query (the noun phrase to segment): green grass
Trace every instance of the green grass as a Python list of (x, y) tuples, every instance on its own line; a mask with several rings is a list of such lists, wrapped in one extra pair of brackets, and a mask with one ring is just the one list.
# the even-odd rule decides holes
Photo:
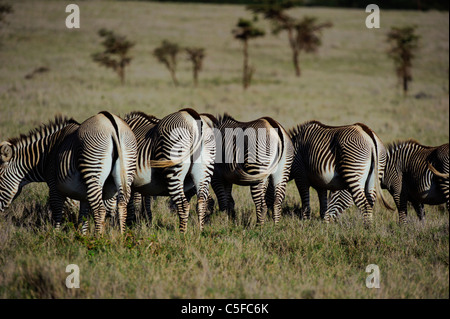
[[(233, 39), (231, 32), (239, 17), (251, 16), (242, 6), (222, 5), (154, 3), (150, 2), (80, 1), (81, 27), (78, 31), (65, 29), (65, 3), (60, 1), (13, 1), (14, 14), (8, 17), (9, 24), (0, 30), (0, 140), (16, 136), (49, 121), (58, 112), (81, 121), (103, 109), (122, 115), (130, 111), (139, 110), (160, 117), (189, 105), (200, 112), (220, 114), (226, 111), (243, 121), (269, 115), (288, 128), (313, 118), (334, 126), (362, 121), (376, 131), (384, 142), (406, 138), (414, 138), (427, 145), (439, 145), (449, 141), (448, 57), (449, 23), (448, 13), (381, 10), (381, 30), (365, 29), (365, 10), (349, 9), (301, 8), (292, 11), (296, 16), (311, 15), (333, 22), (334, 27), (323, 32), (323, 44), (317, 55), (300, 55), (302, 78), (295, 77), (285, 34), (267, 36), (250, 42), (250, 62), (256, 69), (251, 87), (244, 92), (241, 84), (242, 50), (239, 42)], [(427, 206), (427, 223), (419, 223), (411, 207), (408, 226), (398, 227), (396, 214), (376, 206), (373, 229), (365, 230), (359, 213), (354, 206), (335, 224), (325, 225), (318, 217), (317, 195), (312, 191), (313, 220), (303, 222), (293, 212), (300, 199), (292, 182), (288, 187), (284, 215), (276, 227), (270, 219), (261, 229), (255, 227), (254, 207), (248, 188), (236, 187), (234, 193), (238, 215), (236, 223), (228, 222), (225, 214), (216, 212), (203, 232), (199, 232), (196, 212), (192, 209), (187, 235), (178, 234), (178, 217), (170, 212), (165, 197), (153, 204), (154, 221), (151, 227), (142, 222), (120, 237), (117, 227), (110, 227), (103, 238), (83, 237), (74, 228), (76, 210), (69, 211), (62, 231), (57, 232), (50, 226), (46, 185), (29, 185), (0, 219), (0, 298), (449, 298), (449, 214), (442, 206)], [(413, 79), (408, 96), (404, 98), (395, 76), (393, 64), (386, 56), (385, 34), (392, 25), (417, 24), (422, 44), (413, 67)], [(137, 43), (130, 53), (134, 58), (126, 72), (126, 84), (122, 87), (118, 78), (111, 70), (99, 67), (91, 60), (90, 54), (102, 50), (97, 32), (102, 27), (112, 29)], [(168, 71), (150, 54), (164, 39), (206, 48), (206, 57), (198, 88), (194, 88), (190, 63), (180, 56), (177, 75), (181, 86), (173, 87)], [(365, 287), (366, 267), (369, 263), (380, 266), (381, 289), (369, 289)], [(77, 264), (80, 268), (80, 289), (66, 289), (67, 264)], [(39, 66), (48, 66), (50, 71), (27, 81), (24, 76)], [(261, 19), (257, 24), (269, 31), (269, 24)]]

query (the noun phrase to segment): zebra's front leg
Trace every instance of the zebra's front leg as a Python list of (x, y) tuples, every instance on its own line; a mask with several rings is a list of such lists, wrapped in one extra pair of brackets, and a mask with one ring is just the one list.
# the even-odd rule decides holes
[(407, 196), (404, 192), (403, 194), (402, 192), (397, 201), (394, 196), (394, 202), (395, 200), (398, 211), (399, 219), (399, 224), (401, 225), (405, 225), (407, 222)]
[(324, 220), (327, 209), (328, 204), (327, 191), (326, 189), (318, 189), (317, 192), (319, 200), (320, 212), (320, 216), (322, 220), (323, 218)]
[(425, 215), (424, 204), (417, 202), (412, 202), (412, 204), (420, 221), (423, 222), (425, 222)]
[(50, 188), (49, 193), (49, 202), (50, 208), (52, 212), (52, 217), (54, 224), (55, 229), (59, 230), (61, 226), (62, 217), (65, 201), (65, 196), (63, 196), (57, 191)]
[(86, 235), (88, 227), (89, 227), (88, 220), (89, 209), (89, 205), (88, 202), (84, 201), (80, 201), (80, 208), (78, 220), (78, 227), (83, 235)]
[(311, 213), (310, 202), (310, 193), (309, 188), (310, 190), (310, 185), (306, 183), (299, 178), (295, 178), (295, 182), (300, 196), (302, 205), (301, 210), (301, 218), (304, 219), (309, 220), (310, 218)]
[(233, 185), (217, 177), (213, 176), (211, 183), (214, 192), (218, 198), (219, 208), (220, 211), (226, 211), (229, 219), (235, 220), (235, 216), (236, 216), (234, 208), (235, 204), (232, 195), (232, 187)]
[(147, 196), (143, 196), (143, 205), (140, 207), (142, 208), (141, 211), (145, 212), (147, 216), (148, 220), (148, 225), (151, 225), (152, 223), (152, 217), (151, 204), (151, 200), (152, 200), (151, 196), (145, 195)]
[(255, 185), (250, 185), (251, 193), (252, 197), (256, 207), (256, 213), (257, 221), (256, 226), (262, 226), (264, 223), (265, 217), (267, 213), (267, 207), (265, 199), (266, 190), (267, 190), (268, 179), (266, 177), (266, 179), (259, 183)]
[(137, 207), (142, 204), (141, 203), (142, 199), (142, 195), (140, 193), (132, 191), (130, 195), (130, 200), (128, 201), (127, 208), (127, 212), (126, 225), (130, 226), (134, 223), (136, 222), (136, 207)]

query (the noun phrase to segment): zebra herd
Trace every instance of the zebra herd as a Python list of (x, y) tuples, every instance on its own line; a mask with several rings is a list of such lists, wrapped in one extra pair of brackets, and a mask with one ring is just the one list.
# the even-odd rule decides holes
[(132, 112), (122, 118), (106, 111), (101, 112), (80, 124), (73, 119), (58, 117), (26, 134), (0, 143), (0, 212), (4, 211), (29, 182), (46, 182), (49, 188), (49, 203), (56, 229), (61, 226), (64, 204), (68, 198), (80, 201), (79, 224), (83, 234), (88, 230), (88, 212), (93, 212), (96, 234), (103, 234), (106, 212), (117, 213), (121, 233), (125, 229), (126, 223), (134, 220), (136, 199), (141, 196), (150, 221), (152, 217), (150, 201), (153, 196), (169, 196), (178, 214), (180, 232), (184, 233), (187, 228), (191, 198), (196, 195), (200, 229), (203, 229), (208, 209), (213, 201), (210, 192), (210, 185), (218, 200), (219, 210), (227, 212), (230, 218), (235, 218), (235, 203), (232, 196), (232, 185), (249, 186), (256, 209), (257, 225), (263, 225), (268, 209), (272, 208), (274, 222), (279, 223), (288, 181), (294, 179), (302, 201), (301, 217), (305, 219), (311, 218), (310, 188), (317, 190), (320, 206), (320, 216), (328, 223), (354, 203), (360, 209), (365, 225), (371, 225), (373, 208), (377, 198), (388, 209), (393, 210), (383, 195), (382, 188), (387, 189), (394, 199), (401, 224), (406, 221), (407, 203), (411, 202), (420, 220), (424, 218), (424, 204), (435, 205), (445, 203), (449, 210), (449, 143), (437, 147), (423, 146), (414, 140), (398, 141), (385, 145), (374, 131), (362, 123), (343, 126), (328, 126), (316, 121), (308, 121), (288, 131), (270, 116), (242, 123), (227, 114), (218, 117), (186, 108), (159, 119), (141, 112)]

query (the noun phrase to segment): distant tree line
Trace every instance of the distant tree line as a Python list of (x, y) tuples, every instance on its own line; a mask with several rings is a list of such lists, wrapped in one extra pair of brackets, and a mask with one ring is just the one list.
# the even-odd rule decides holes
[[(337, 7), (360, 8), (365, 8), (368, 4), (375, 3), (382, 9), (395, 9), (418, 10), (449, 10), (449, 2), (445, 0), (378, 0), (374, 2), (373, 0), (293, 0), (294, 5), (299, 6), (316, 6)], [(264, 3), (264, 0), (139, 0), (142, 1), (167, 2), (179, 2), (188, 3), (192, 2), (201, 3), (230, 4), (235, 4), (248, 5)]]
[[(258, 14), (272, 23), (272, 33), (276, 34), (282, 31), (287, 33), (293, 56), (293, 60), (296, 76), (300, 76), (299, 53), (302, 51), (315, 53), (321, 44), (321, 29), (332, 27), (332, 22), (317, 23), (317, 18), (304, 16), (301, 21), (285, 12), (294, 6), (299, 0), (262, 0), (246, 6), (246, 10), (253, 12), (253, 21), (246, 19), (240, 18), (232, 32), (234, 38), (242, 42), (244, 59), (243, 66), (243, 86), (246, 90), (251, 82), (255, 67), (249, 64), (249, 40), (265, 36), (265, 31), (254, 24), (258, 19)], [(389, 44), (389, 48), (386, 53), (394, 62), (396, 74), (402, 83), (404, 95), (407, 94), (409, 83), (412, 79), (412, 62), (419, 47), (420, 36), (416, 34), (416, 25), (400, 27), (394, 25), (386, 35), (386, 40)], [(98, 31), (98, 35), (103, 39), (102, 45), (105, 50), (90, 55), (93, 61), (105, 67), (113, 69), (118, 75), (123, 86), (125, 80), (125, 69), (130, 63), (132, 58), (129, 54), (130, 49), (134, 47), (136, 43), (129, 41), (124, 35), (119, 35), (112, 31), (103, 28)], [(160, 46), (153, 50), (153, 56), (168, 69), (175, 85), (179, 85), (176, 76), (177, 57), (181, 51), (185, 53), (192, 66), (194, 85), (198, 86), (198, 76), (202, 68), (205, 55), (205, 48), (196, 46), (182, 47), (177, 44), (164, 39)], [(4, 21), (6, 15), (15, 12), (10, 4), (3, 4), (0, 0), (0, 23)], [(31, 73), (24, 77), (30, 80), (36, 74), (50, 71), (47, 67), (37, 68)]]

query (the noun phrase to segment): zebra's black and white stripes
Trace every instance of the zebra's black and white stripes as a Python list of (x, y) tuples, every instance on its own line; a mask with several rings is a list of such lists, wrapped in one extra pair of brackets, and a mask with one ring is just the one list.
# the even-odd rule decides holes
[[(145, 194), (144, 202), (151, 220), (150, 196), (170, 196), (179, 216), (181, 233), (186, 231), (190, 198), (197, 194), (199, 225), (203, 230), (207, 206), (213, 202), (208, 190), (211, 183), (219, 201), (219, 209), (235, 215), (234, 201), (231, 195), (233, 184), (249, 186), (256, 208), (257, 224), (263, 224), (268, 206), (274, 206), (274, 221), (278, 223), (288, 180), (294, 178), (302, 200), (302, 213), (304, 218), (310, 218), (309, 187), (315, 188), (319, 194), (320, 214), (327, 222), (335, 218), (354, 202), (362, 212), (365, 223), (371, 224), (373, 207), (377, 198), (390, 208), (382, 195), (380, 184), (392, 194), (398, 210), (400, 223), (406, 221), (406, 202), (411, 202), (421, 220), (424, 215), (424, 204), (449, 204), (448, 143), (437, 147), (424, 146), (413, 140), (392, 143), (386, 148), (379, 137), (366, 125), (359, 123), (352, 125), (332, 127), (313, 120), (298, 126), (287, 133), (279, 123), (269, 117), (247, 122), (239, 122), (226, 114), (218, 119), (209, 114), (198, 114), (194, 109), (183, 109), (160, 119), (138, 112), (129, 113), (124, 120), (108, 112), (101, 112), (80, 124), (71, 119), (61, 118), (17, 138), (0, 143), (0, 212), (5, 209), (27, 183), (46, 182), (49, 187), (49, 200), (56, 226), (61, 224), (63, 205), (67, 198), (80, 200), (80, 221), (83, 233), (87, 230), (86, 216), (89, 210), (93, 210), (96, 233), (103, 232), (106, 210), (119, 210), (120, 230), (124, 231), (126, 211), (125, 206), (133, 193)], [(133, 218), (133, 204), (127, 207)]]
[(411, 202), (420, 220), (424, 219), (424, 204), (435, 205), (445, 203), (449, 210), (449, 143), (435, 147), (422, 145), (414, 140), (401, 141), (394, 142), (387, 145), (387, 161), (382, 186), (388, 190), (392, 196), (398, 209), (399, 219), (400, 223), (406, 222), (407, 208), (407, 201)]
[(138, 159), (137, 174), (133, 186), (133, 190), (144, 195), (147, 209), (149, 211), (149, 196), (170, 196), (177, 209), (180, 221), (180, 232), (186, 232), (189, 210), (189, 201), (185, 194), (194, 188), (197, 196), (197, 207), (200, 229), (203, 229), (209, 194), (209, 187), (214, 166), (215, 150), (215, 141), (212, 129), (211, 116), (201, 115), (192, 109), (183, 109), (159, 120), (141, 113), (132, 113), (126, 116), (125, 120), (134, 132), (138, 141)]
[(309, 190), (311, 186), (317, 190), (320, 204), (320, 214), (327, 222), (333, 218), (333, 210), (328, 208), (327, 191), (348, 190), (354, 202), (362, 212), (364, 221), (368, 226), (371, 222), (373, 206), (378, 193), (386, 207), (390, 208), (382, 195), (380, 184), (386, 156), (383, 144), (373, 131), (364, 124), (358, 123), (353, 125), (332, 127), (323, 124), (317, 121), (309, 121), (290, 131), (290, 135), (295, 149), (295, 156), (290, 178), (294, 179), (300, 194), (302, 202), (302, 214), (307, 220), (310, 216)]
[[(16, 139), (1, 143), (0, 198), (0, 211), (4, 210), (24, 185), (31, 182), (46, 182), (49, 187), (49, 201), (56, 227), (59, 228), (61, 223), (63, 207), (67, 197), (80, 200), (80, 219), (84, 216), (90, 208), (94, 211), (95, 227), (96, 233), (101, 234), (103, 230), (105, 214), (105, 207), (103, 201), (112, 198), (118, 193), (118, 207), (121, 218), (120, 229), (124, 231), (124, 221), (131, 183), (134, 177), (136, 156), (136, 144), (134, 135), (127, 125), (118, 117), (107, 112), (102, 112), (79, 124), (72, 120), (58, 118), (53, 122)], [(86, 223), (82, 229), (86, 232)]]
[(284, 199), (286, 187), (293, 157), (293, 148), (288, 134), (280, 124), (271, 118), (267, 117), (248, 122), (239, 122), (227, 114), (218, 119), (216, 136), (217, 154), (212, 185), (219, 202), (219, 209), (227, 211), (230, 217), (235, 218), (235, 205), (232, 195), (233, 184), (245, 186), (250, 186), (252, 197), (256, 207), (257, 225), (263, 224), (267, 210), (267, 206), (265, 198), (269, 181), (273, 184), (274, 212), (273, 216), (276, 223), (280, 221), (281, 211), (281, 204)]

